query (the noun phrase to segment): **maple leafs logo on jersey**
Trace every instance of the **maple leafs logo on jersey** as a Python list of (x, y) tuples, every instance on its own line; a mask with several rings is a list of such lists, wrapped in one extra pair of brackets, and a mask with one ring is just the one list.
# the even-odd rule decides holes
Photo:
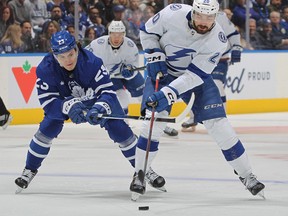
[(94, 98), (94, 92), (92, 88), (88, 88), (86, 92), (85, 93), (85, 89), (80, 86), (75, 82), (74, 81), (72, 85), (72, 81), (70, 84), (69, 82), (69, 86), (74, 85), (71, 88), (71, 95), (76, 98), (81, 98), (81, 101), (86, 101)]
[(76, 98), (80, 98), (84, 96), (85, 96), (85, 91), (82, 87), (78, 86), (73, 86), (71, 90), (73, 92), (70, 94)]

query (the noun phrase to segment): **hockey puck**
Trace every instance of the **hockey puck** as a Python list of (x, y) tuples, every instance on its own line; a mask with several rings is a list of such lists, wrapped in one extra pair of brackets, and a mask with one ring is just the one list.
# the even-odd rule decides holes
[(137, 209), (142, 210), (149, 210), (149, 206), (141, 206)]

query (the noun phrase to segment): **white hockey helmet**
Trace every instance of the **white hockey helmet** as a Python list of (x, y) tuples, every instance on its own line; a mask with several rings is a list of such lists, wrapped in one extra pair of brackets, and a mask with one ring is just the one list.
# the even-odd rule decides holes
[(192, 7), (193, 9), (191, 10), (202, 14), (210, 15), (215, 14), (219, 11), (219, 4), (217, 0), (194, 0), (193, 3)]
[(122, 21), (115, 21), (113, 20), (110, 24), (108, 28), (108, 32), (110, 33), (111, 32), (121, 32), (125, 33), (126, 32), (126, 28)]

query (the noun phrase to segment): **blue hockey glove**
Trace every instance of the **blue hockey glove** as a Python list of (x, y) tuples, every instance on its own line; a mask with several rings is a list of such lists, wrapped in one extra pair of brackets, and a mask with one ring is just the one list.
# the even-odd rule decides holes
[(233, 46), (231, 50), (231, 64), (233, 64), (241, 61), (241, 59), (242, 47), (240, 46)]
[(164, 78), (168, 75), (166, 61), (166, 57), (164, 53), (161, 49), (157, 48), (153, 49), (145, 49), (145, 53), (144, 55), (147, 61), (147, 68), (148, 76), (151, 77), (152, 80), (155, 81), (158, 73), (162, 73), (161, 74), (160, 76), (162, 80)]
[(70, 97), (63, 101), (62, 108), (62, 110), (63, 114), (68, 115), (68, 116), (71, 120), (73, 123), (78, 124), (87, 122), (84, 114), (86, 110), (86, 106), (81, 102), (79, 98)]
[(132, 72), (133, 66), (130, 64), (126, 65), (122, 65), (121, 69), (121, 73), (124, 78), (129, 78), (133, 76), (134, 72), (133, 70)]
[(157, 112), (160, 112), (164, 110), (169, 106), (173, 104), (177, 99), (179, 95), (178, 91), (174, 88), (170, 86), (165, 86), (167, 87), (163, 87), (160, 91), (154, 93), (150, 96), (148, 98), (146, 101), (146, 105), (150, 111), (153, 106)]
[(97, 116), (100, 114), (112, 114), (110, 106), (107, 103), (103, 102), (96, 102), (93, 106), (88, 112), (86, 116), (86, 120), (92, 125), (96, 125), (100, 124), (102, 127), (106, 121), (106, 119)]

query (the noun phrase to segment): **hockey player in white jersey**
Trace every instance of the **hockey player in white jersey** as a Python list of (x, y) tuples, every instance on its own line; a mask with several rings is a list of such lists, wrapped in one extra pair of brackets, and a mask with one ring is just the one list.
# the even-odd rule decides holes
[[(138, 65), (139, 51), (137, 47), (133, 41), (125, 36), (126, 29), (122, 21), (112, 21), (108, 28), (109, 35), (102, 36), (92, 41), (86, 48), (87, 49), (92, 52), (98, 57), (102, 59), (104, 64), (110, 73), (111, 80), (113, 84), (116, 89), (116, 93), (120, 102), (120, 103), (126, 114), (128, 113), (129, 97), (126, 90), (126, 88), (133, 98), (137, 98), (139, 102), (141, 102), (143, 93), (144, 85), (144, 79), (141, 73), (137, 69)], [(167, 126), (164, 130), (165, 133), (170, 136), (178, 136), (178, 131), (174, 129)]]
[[(226, 160), (238, 175), (241, 181), (250, 192), (254, 195), (258, 194), (266, 187), (262, 183), (258, 181), (252, 171), (245, 149), (227, 119), (221, 98), (218, 90), (212, 78), (211, 74), (213, 70), (218, 63), (227, 46), (227, 39), (222, 29), (215, 20), (216, 15), (219, 9), (219, 3), (215, 0), (195, 0), (192, 7), (188, 5), (178, 4), (170, 4), (153, 17), (149, 19), (141, 30), (140, 36), (142, 45), (145, 51), (145, 56), (148, 62), (147, 66), (148, 74), (145, 85), (142, 105), (146, 110), (146, 116), (151, 115), (150, 111), (152, 107), (156, 110), (155, 117), (168, 116), (172, 105), (176, 100), (180, 98), (187, 104), (190, 100), (192, 93), (195, 93), (195, 100), (192, 108), (197, 122), (203, 123), (209, 134), (216, 142), (220, 148)], [(143, 180), (145, 165), (150, 166), (158, 151), (159, 140), (165, 123), (155, 121), (150, 144), (149, 158), (146, 158), (146, 150), (149, 131), (149, 122), (144, 121), (137, 143), (135, 165), (135, 172), (130, 187), (132, 194), (132, 199), (137, 199), (140, 194), (144, 194), (146, 185)], [(163, 75), (159, 82), (159, 92), (154, 92), (155, 81), (159, 71)]]
[[(219, 11), (216, 16), (216, 20), (220, 25), (224, 31), (229, 43), (228, 44), (227, 49), (223, 54), (217, 65), (212, 72), (212, 76), (215, 83), (218, 88), (222, 100), (224, 105), (226, 111), (226, 94), (224, 88), (226, 82), (226, 78), (229, 64), (233, 64), (241, 61), (241, 57), (242, 47), (241, 45), (239, 32), (236, 29), (233, 23), (231, 22), (223, 11)], [(182, 124), (182, 132), (194, 132), (196, 128), (197, 122), (194, 122), (194, 115), (192, 111), (190, 113), (190, 117), (187, 121)], [(222, 2), (218, 1), (220, 5), (220, 3)]]

